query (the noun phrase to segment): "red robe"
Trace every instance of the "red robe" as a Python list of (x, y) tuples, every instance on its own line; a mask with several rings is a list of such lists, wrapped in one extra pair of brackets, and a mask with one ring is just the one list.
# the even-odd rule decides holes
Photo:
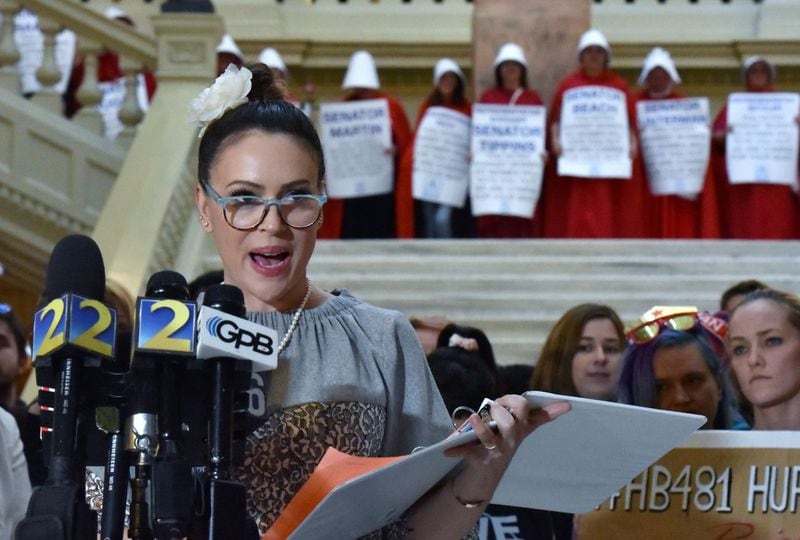
[[(396, 191), (398, 195), (398, 201), (412, 200), (412, 207), (411, 219), (398, 220), (396, 228), (397, 234), (397, 238), (406, 239), (415, 238), (415, 221), (413, 213), (413, 189), (412, 181), (414, 144), (416, 135), (416, 131), (401, 158), (397, 179)], [(446, 104), (438, 105), (457, 112), (471, 116), (472, 107), (470, 101), (458, 105), (450, 104)], [(431, 106), (427, 100), (420, 105), (415, 126), (417, 130), (421, 124), (425, 114), (430, 106)]]
[[(712, 168), (709, 160), (702, 191), (694, 200), (676, 195), (653, 195), (648, 188), (648, 201), (646, 205), (650, 236), (654, 238), (720, 238), (719, 215), (717, 205), (715, 185), (713, 181)], [(648, 95), (647, 90), (642, 89), (636, 97), (636, 102), (654, 100)], [(670, 95), (660, 99), (681, 99), (686, 97), (673, 91)], [(644, 178), (648, 179), (643, 157), (640, 161)]]
[[(83, 81), (85, 73), (85, 59), (81, 56), (76, 58), (64, 96), (65, 116), (72, 118), (82, 106), (77, 97), (77, 93)], [(124, 76), (119, 64), (119, 57), (116, 53), (107, 50), (98, 56), (97, 82), (107, 82), (114, 81)], [(152, 101), (156, 89), (157, 83), (153, 72), (144, 68), (143, 72), (148, 97), (148, 101)]]
[[(800, 225), (798, 221), (798, 196), (790, 186), (754, 183), (744, 184), (731, 184), (728, 179), (724, 142), (713, 141), (712, 146), (712, 162), (719, 203), (722, 238), (749, 239), (795, 239), (799, 237)], [(727, 104), (719, 112), (713, 124), (713, 133), (727, 131)]]
[[(382, 90), (373, 90), (366, 99), (376, 99), (383, 98), (387, 100), (393, 141), (395, 152), (395, 192), (393, 193), (395, 214), (393, 219), (396, 232), (403, 228), (403, 231), (409, 222), (413, 228), (413, 202), (410, 196), (410, 190), (401, 194), (397, 181), (400, 160), (411, 140), (411, 130), (404, 110), (400, 102), (395, 98)], [(323, 224), (318, 232), (318, 238), (327, 239), (340, 239), (342, 234), (342, 227), (347, 199), (330, 198), (324, 207), (323, 217)]]
[[(553, 155), (547, 166), (542, 196), (544, 236), (556, 238), (638, 238), (647, 236), (648, 227), (644, 220), (644, 205), (647, 199), (647, 188), (641, 170), (636, 158), (633, 163), (631, 179), (584, 178), (557, 175), (557, 157)], [(580, 70), (567, 76), (558, 87), (549, 114), (548, 129), (554, 123), (559, 123), (564, 92), (571, 89), (586, 86), (603, 86), (623, 91), (627, 96), (628, 118), (632, 131), (636, 126), (634, 101), (624, 80), (609, 69), (597, 78), (590, 78)]]
[[(535, 209), (533, 218), (529, 219), (520, 217), (500, 215), (486, 215), (477, 217), (477, 236), (481, 238), (529, 238), (539, 236), (541, 229), (539, 211)], [(479, 103), (494, 104), (509, 104), (514, 92), (497, 87), (493, 87), (485, 91), (479, 98)], [(516, 101), (516, 105), (543, 105), (543, 102), (537, 92), (525, 88)]]

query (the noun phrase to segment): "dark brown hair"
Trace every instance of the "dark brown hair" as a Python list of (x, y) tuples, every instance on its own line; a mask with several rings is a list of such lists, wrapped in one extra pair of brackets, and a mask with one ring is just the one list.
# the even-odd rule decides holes
[(609, 319), (615, 327), (621, 348), (625, 346), (624, 333), (624, 326), (617, 313), (611, 308), (605, 305), (590, 303), (575, 306), (567, 311), (557, 322), (551, 330), (545, 342), (531, 378), (530, 385), (531, 389), (576, 396), (578, 395), (572, 376), (572, 360), (579, 346), (584, 326), (591, 320), (600, 319)]
[(210, 171), (218, 155), (230, 145), (236, 142), (251, 131), (261, 131), (267, 133), (288, 135), (307, 147), (318, 166), (318, 186), (321, 190), (325, 171), (323, 151), (320, 140), (312, 123), (302, 111), (284, 99), (282, 87), (275, 81), (271, 70), (262, 63), (253, 63), (246, 66), (252, 73), (252, 87), (247, 97), (248, 102), (226, 111), (221, 117), (209, 124), (201, 140), (198, 153), (198, 180), (202, 183), (209, 182)]

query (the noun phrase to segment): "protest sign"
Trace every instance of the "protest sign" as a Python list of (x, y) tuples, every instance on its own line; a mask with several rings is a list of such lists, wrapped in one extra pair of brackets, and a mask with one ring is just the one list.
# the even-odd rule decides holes
[(462, 208), (465, 203), (469, 179), (469, 163), (467, 159), (470, 141), (470, 119), (467, 115), (442, 107), (429, 107), (415, 135), (412, 183), (412, 192), (415, 199)]
[(532, 218), (541, 190), (543, 168), (545, 108), (541, 106), (516, 106), (476, 104), (473, 109), (471, 148), (472, 152), (470, 191), (472, 213), (477, 216), (491, 214)]
[(351, 198), (390, 193), (393, 189), (393, 155), (387, 151), (392, 146), (391, 131), (387, 102), (384, 98), (340, 103), (323, 103), (320, 108), (320, 132), (326, 164), (326, 175), (329, 196), (343, 198)]
[(577, 539), (604, 539), (673, 538), (711, 539), (734, 538), (784, 538), (778, 532), (800, 532), (800, 516), (797, 511), (800, 504), (800, 432), (740, 431), (702, 431), (691, 435), (685, 444), (673, 450), (624, 487), (594, 511), (577, 517)]
[(794, 93), (762, 92), (764, 93), (733, 93), (728, 97), (727, 118), (729, 130), (726, 139), (726, 162), (730, 184), (757, 183), (795, 185), (797, 181), (798, 151), (798, 125), (796, 120), (800, 109), (800, 94)]
[(707, 98), (689, 98), (683, 99), (649, 100), (637, 102), (637, 117), (640, 145), (647, 173), (651, 193), (655, 195), (679, 195), (693, 197), (702, 191), (710, 153), (709, 103)]
[(615, 178), (630, 179), (632, 166), (630, 155), (630, 133), (625, 92), (604, 86), (585, 86), (568, 90), (564, 94), (559, 125), (559, 140), (562, 147), (562, 153), (558, 160), (558, 175), (594, 178)]

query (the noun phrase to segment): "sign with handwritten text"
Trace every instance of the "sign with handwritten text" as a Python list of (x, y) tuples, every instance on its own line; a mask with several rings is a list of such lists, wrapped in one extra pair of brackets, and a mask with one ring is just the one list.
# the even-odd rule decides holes
[(796, 538), (800, 535), (800, 516), (797, 511), (800, 504), (800, 439), (799, 432), (735, 431), (709, 431), (694, 433), (684, 445), (673, 450), (625, 486), (591, 513), (576, 518), (576, 535), (578, 539), (617, 540), (647, 538), (737, 539)]
[(353, 198), (390, 193), (393, 189), (394, 167), (393, 163), (391, 131), (388, 108), (388, 102), (384, 99), (374, 99), (339, 103), (325, 103), (320, 106), (320, 132), (326, 166), (327, 189), (330, 196), (342, 198)]
[(472, 212), (477, 216), (491, 214), (532, 218), (541, 190), (543, 171), (545, 108), (541, 106), (517, 106), (477, 104), (473, 107), (472, 135), (471, 142), (472, 154), (470, 192)]
[(564, 93), (559, 126), (559, 138), (562, 148), (562, 153), (558, 160), (558, 175), (592, 178), (610, 178), (631, 179), (632, 161), (630, 157), (630, 134), (626, 95), (623, 91), (603, 86), (584, 86), (568, 90)]
[(439, 106), (428, 108), (415, 136), (412, 184), (413, 198), (460, 208), (465, 204), (469, 178), (469, 164), (468, 157), (470, 141), (470, 119), (467, 115)]
[(710, 149), (709, 104), (708, 98), (688, 98), (684, 99), (649, 100), (637, 102), (637, 120), (639, 131), (640, 144), (646, 168), (650, 190), (655, 195), (672, 195), (695, 196), (702, 191), (709, 160)]
[(798, 158), (798, 126), (797, 119), (800, 112), (800, 94), (794, 93), (762, 92), (764, 93), (733, 93), (728, 97), (727, 119), (729, 130), (726, 139), (726, 162), (730, 183), (760, 183), (789, 185), (794, 186), (797, 182)]

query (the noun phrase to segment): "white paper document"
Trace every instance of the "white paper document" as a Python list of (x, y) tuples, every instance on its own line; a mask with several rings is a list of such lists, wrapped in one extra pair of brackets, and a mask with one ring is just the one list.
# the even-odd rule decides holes
[(470, 116), (439, 106), (428, 108), (415, 136), (413, 162), (412, 188), (413, 198), (460, 208), (464, 206), (469, 180), (469, 166), (468, 157), (470, 141)]
[(793, 186), (797, 184), (798, 152), (798, 129), (797, 118), (800, 113), (800, 94), (794, 93), (766, 92), (762, 93), (734, 93), (729, 96), (727, 107), (727, 121), (729, 129), (726, 139), (726, 162), (730, 184), (747, 183), (783, 184)]
[[(533, 432), (518, 449), (493, 498), (493, 503), (574, 513), (590, 511), (651, 464), (683, 441), (706, 421), (702, 416), (664, 411), (539, 392), (529, 392), (524, 394), (535, 407), (561, 401), (571, 402), (572, 410)], [(465, 432), (420, 450), (401, 460), (346, 482), (333, 489), (289, 537), (294, 540), (325, 538), (355, 538), (392, 522), (459, 463), (461, 459), (444, 457), (444, 449), (475, 441), (475, 433)]]
[(386, 99), (375, 99), (338, 103), (325, 103), (320, 106), (320, 133), (326, 165), (326, 175), (328, 195), (339, 198), (351, 198), (390, 193), (393, 189), (394, 175), (393, 155), (388, 151), (392, 146), (392, 138), (388, 106)]
[(473, 108), (471, 145), (472, 151), (470, 190), (470, 201), (473, 215), (503, 215), (532, 218), (541, 190), (544, 166), (543, 159), (546, 110), (541, 106), (520, 105), (516, 106), (477, 104)]
[(559, 140), (562, 147), (562, 153), (558, 160), (558, 175), (594, 178), (608, 178), (631, 179), (632, 161), (630, 157), (630, 133), (626, 94), (619, 90), (603, 86), (584, 86), (568, 90), (564, 93), (559, 125)]
[(684, 99), (650, 100), (637, 102), (637, 118), (640, 146), (645, 164), (651, 193), (655, 195), (678, 195), (686, 197), (694, 197), (702, 191), (710, 153), (709, 107), (708, 98), (688, 98)]

